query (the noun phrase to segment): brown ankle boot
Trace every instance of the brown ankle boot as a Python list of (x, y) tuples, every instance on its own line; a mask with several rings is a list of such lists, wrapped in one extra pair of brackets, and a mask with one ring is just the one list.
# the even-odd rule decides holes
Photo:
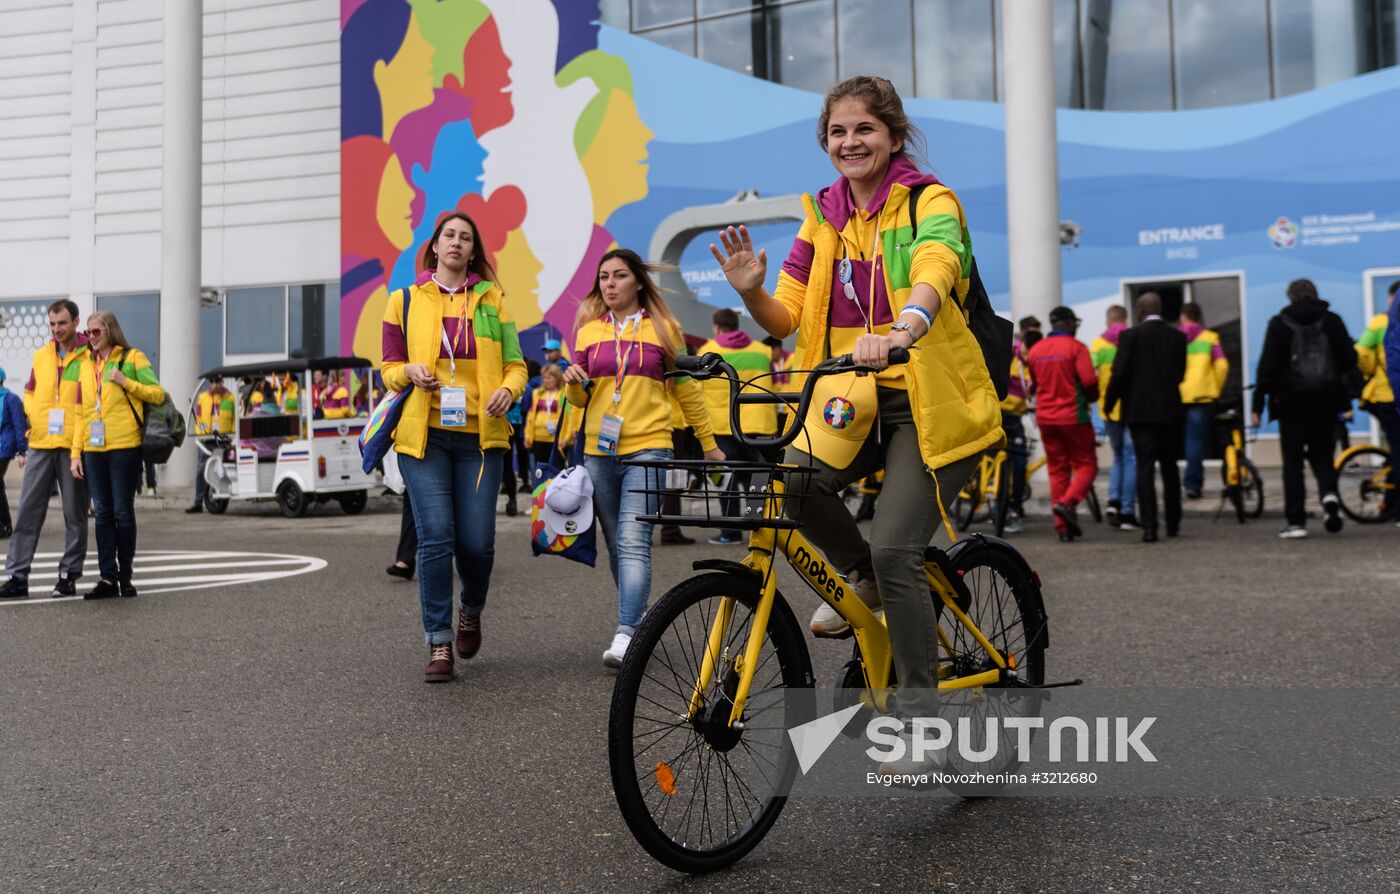
[(457, 655), (464, 659), (470, 659), (478, 652), (482, 640), (480, 616), (459, 615), (455, 643)]
[(453, 679), (454, 675), (453, 669), (454, 663), (451, 644), (447, 643), (430, 645), (430, 660), (425, 669), (423, 681), (432, 683), (449, 681)]

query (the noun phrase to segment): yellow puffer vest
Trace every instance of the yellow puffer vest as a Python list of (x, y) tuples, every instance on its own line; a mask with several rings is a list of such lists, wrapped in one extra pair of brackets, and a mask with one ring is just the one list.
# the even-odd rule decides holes
[[(979, 346), (969, 328), (960, 304), (943, 295), (942, 305), (932, 328), (911, 353), (906, 379), (921, 452), (926, 467), (935, 470), (1004, 443), (999, 401)], [(820, 213), (812, 196), (806, 193), (801, 199), (811, 228), (814, 253), (801, 314), (792, 368), (809, 369), (825, 358), (834, 263), (839, 249), (839, 234)], [(879, 216), (878, 227), (896, 250), (912, 255), (913, 237), (908, 209), (908, 187), (895, 183)], [(892, 282), (890, 272), (894, 262), (882, 266), (892, 311), (896, 318), (910, 297), (910, 282)], [(966, 270), (959, 282), (959, 301), (966, 295)], [(898, 269), (910, 270), (908, 259)], [(794, 376), (794, 389), (803, 384)]]

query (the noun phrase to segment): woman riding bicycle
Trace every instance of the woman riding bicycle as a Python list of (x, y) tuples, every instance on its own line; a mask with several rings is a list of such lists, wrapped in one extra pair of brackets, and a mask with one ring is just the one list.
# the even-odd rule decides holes
[[(900, 97), (887, 79), (861, 76), (841, 82), (827, 92), (818, 125), (817, 137), (840, 176), (831, 186), (803, 199), (805, 218), (771, 296), (765, 289), (766, 252), (755, 253), (745, 227), (721, 232), (722, 250), (710, 248), (754, 319), (775, 337), (799, 332), (792, 369), (809, 370), (825, 357), (851, 353), (856, 363), (880, 370), (872, 377), (828, 378), (819, 383), (805, 437), (799, 436), (786, 460), (816, 467), (804, 499), (790, 500), (788, 506), (803, 506), (802, 531), (850, 581), (865, 603), (886, 612), (895, 670), (902, 692), (899, 709), (907, 718), (934, 714), (936, 605), (925, 576), (924, 554), (945, 512), (985, 451), (1003, 442), (998, 399), (981, 353), (958, 303), (968, 288), (971, 248), (964, 212), (954, 193), (915, 165), (924, 137), (906, 118)], [(867, 544), (840, 496), (844, 487), (883, 467), (886, 477)], [(848, 625), (824, 603), (809, 625), (817, 636), (841, 635)], [(891, 348), (916, 347), (906, 366), (888, 366)], [(909, 209), (910, 191), (919, 188), (917, 209)]]

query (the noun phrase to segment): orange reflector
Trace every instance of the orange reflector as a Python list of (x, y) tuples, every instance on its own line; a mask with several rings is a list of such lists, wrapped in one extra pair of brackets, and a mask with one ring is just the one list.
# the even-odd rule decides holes
[(667, 763), (663, 762), (659, 762), (656, 766), (655, 772), (658, 785), (664, 794), (669, 797), (673, 797), (676, 793), (676, 776)]
[(1012, 653), (1008, 653), (1007, 658), (1009, 668), (1014, 670), (1017, 665), (1016, 656)]

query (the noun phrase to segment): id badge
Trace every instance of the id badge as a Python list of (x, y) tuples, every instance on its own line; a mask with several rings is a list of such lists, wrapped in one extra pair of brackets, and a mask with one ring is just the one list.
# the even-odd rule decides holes
[(553, 420), (547, 420), (546, 423), (547, 434), (551, 436), (555, 435), (558, 429), (558, 423)]
[(105, 447), (105, 422), (101, 420), (97, 420), (90, 423), (89, 428), (89, 447)]
[(613, 415), (604, 415), (600, 428), (597, 445), (600, 452), (606, 455), (616, 455), (623, 422), (621, 417)]
[(49, 410), (47, 434), (52, 435), (59, 435), (63, 434), (65, 425), (65, 412), (61, 407)]
[(449, 388), (441, 388), (440, 423), (445, 427), (465, 427), (467, 423), (466, 398), (466, 390), (462, 388)]

